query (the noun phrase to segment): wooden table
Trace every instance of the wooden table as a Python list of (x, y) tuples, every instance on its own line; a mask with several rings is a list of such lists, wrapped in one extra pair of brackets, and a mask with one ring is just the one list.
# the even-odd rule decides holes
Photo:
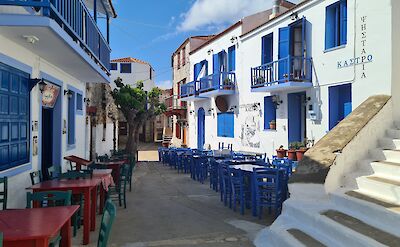
[(79, 157), (74, 155), (70, 155), (72, 156), (68, 156), (64, 157), (64, 159), (74, 163), (76, 163), (76, 170), (81, 170), (81, 166), (88, 166), (93, 163), (93, 162)]
[(112, 175), (115, 183), (118, 184), (120, 175), (121, 166), (128, 163), (128, 161), (126, 160), (120, 160), (116, 161), (102, 162), (97, 162), (96, 164), (103, 165), (107, 166), (110, 169), (112, 169)]
[(73, 206), (52, 207), (46, 208), (20, 209), (12, 210), (6, 210), (0, 211), (0, 232), (3, 232), (3, 243), (5, 247), (11, 246), (14, 247), (48, 247), (50, 239), (56, 236), (60, 232), (62, 238), (61, 241), (61, 246), (68, 247), (72, 245), (71, 222), (71, 218), (79, 208), (78, 204)]
[(84, 207), (83, 240), (83, 244), (87, 245), (90, 241), (90, 231), (95, 231), (96, 217), (97, 191), (97, 187), (101, 182), (101, 180), (97, 178), (90, 179), (85, 179), (63, 180), (51, 180), (42, 182), (33, 186), (29, 188), (34, 192), (47, 191), (66, 191), (71, 190), (73, 195), (79, 195), (83, 194), (85, 200)]
[(95, 169), (94, 171), (93, 169), (93, 174), (92, 178), (95, 179), (99, 179), (99, 186), (103, 187), (101, 188), (100, 189), (100, 196), (99, 213), (101, 214), (103, 213), (105, 198), (106, 200), (106, 191), (108, 191), (108, 186), (112, 186), (114, 185), (114, 181), (112, 175), (112, 169)]

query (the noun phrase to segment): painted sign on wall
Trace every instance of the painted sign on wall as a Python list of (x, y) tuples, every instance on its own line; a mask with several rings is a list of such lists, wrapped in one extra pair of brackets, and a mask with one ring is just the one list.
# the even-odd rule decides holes
[(61, 88), (52, 84), (47, 84), (44, 89), (42, 96), (42, 105), (45, 107), (50, 108), (54, 108), (54, 106), (57, 100), (59, 93), (60, 89)]
[(260, 112), (259, 105), (257, 104), (245, 104), (247, 105), (242, 105), (239, 107), (241, 111), (245, 111), (246, 118), (244, 120), (241, 125), (241, 134), (240, 136), (242, 145), (247, 147), (254, 148), (260, 148), (260, 139), (259, 135), (260, 129)]

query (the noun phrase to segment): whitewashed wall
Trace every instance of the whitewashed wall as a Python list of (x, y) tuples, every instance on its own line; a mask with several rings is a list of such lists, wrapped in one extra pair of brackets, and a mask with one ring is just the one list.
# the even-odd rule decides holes
[[(28, 50), (11, 42), (0, 34), (0, 56), (8, 57), (28, 66), (32, 67), (31, 78), (39, 78), (40, 73), (43, 72), (63, 82), (63, 85), (59, 95), (62, 99), (62, 119), (67, 121), (67, 96), (63, 96), (63, 89), (65, 89), (70, 85), (82, 91), (85, 98), (85, 83), (65, 73), (62, 68), (58, 68), (44, 60)], [(8, 207), (11, 208), (25, 207), (26, 190), (31, 184), (29, 173), (41, 169), (41, 162), (38, 156), (31, 156), (31, 163), (19, 167), (0, 172), (0, 176), (8, 175), (14, 170), (19, 170), (24, 167), (28, 169), (15, 175), (9, 176), (9, 188)], [(88, 158), (89, 152), (86, 132), (85, 109), (83, 109), (83, 115), (76, 115), (76, 143), (75, 148), (68, 150), (67, 145), (67, 134), (62, 134), (62, 157), (73, 154), (81, 157)], [(31, 116), (30, 121), (38, 121), (40, 130), (40, 103), (41, 95), (37, 86), (32, 89), (30, 96)], [(30, 136), (30, 148), (32, 153), (32, 136), (36, 135), (40, 136), (38, 132), (33, 132)], [(66, 161), (62, 161), (63, 170), (66, 170), (69, 166)], [(41, 152), (40, 139), (39, 141), (39, 153)], [(29, 170), (30, 164), (33, 167)]]
[[(116, 87), (114, 80), (115, 80), (119, 77), (122, 79), (123, 83), (128, 84), (135, 86), (138, 81), (143, 81), (145, 91), (151, 91), (151, 89), (155, 87), (155, 72), (149, 64), (133, 63), (131, 63), (132, 67), (132, 73), (120, 73), (120, 63), (117, 63), (118, 67), (117, 66), (118, 70), (114, 71), (116, 70), (111, 71), (111, 87), (114, 88)], [(150, 79), (150, 68), (152, 71), (152, 79)]]
[[(391, 42), (392, 0), (372, 1), (348, 0), (347, 5), (348, 12), (347, 43), (344, 47), (325, 52), (325, 15), (326, 7), (337, 1), (333, 0), (322, 1), (316, 0), (305, 4), (296, 10), (299, 18), (305, 16), (310, 24), (307, 28), (307, 37), (311, 39), (308, 52), (312, 57), (314, 65), (313, 82), (313, 88), (306, 90), (307, 97), (312, 97), (308, 104), (317, 103), (320, 107), (320, 121), (311, 121), (308, 112), (306, 126), (308, 139), (318, 141), (329, 129), (329, 109), (328, 90), (329, 86), (352, 83), (352, 107), (355, 108), (369, 96), (379, 94), (392, 94), (392, 84), (399, 84), (396, 79), (392, 78), (391, 59), (392, 48), (395, 44)], [(228, 97), (229, 105), (237, 105), (235, 112), (235, 138), (223, 138), (217, 137), (217, 112), (209, 114), (207, 109), (212, 108), (216, 109), (214, 99), (210, 100), (197, 101), (191, 104), (191, 109), (196, 111), (196, 114), (189, 115), (190, 131), (189, 135), (191, 147), (197, 147), (197, 111), (199, 107), (204, 107), (206, 114), (206, 132), (205, 143), (210, 144), (212, 148), (218, 148), (218, 142), (232, 143), (235, 150), (243, 150), (267, 153), (270, 157), (280, 145), (288, 146), (287, 97), (287, 92), (278, 93), (283, 103), (277, 108), (277, 130), (264, 130), (264, 112), (263, 99), (270, 93), (251, 93), (251, 87), (250, 68), (261, 65), (261, 38), (273, 32), (274, 46), (273, 56), (274, 60), (278, 60), (278, 46), (279, 28), (287, 26), (295, 21), (290, 20), (290, 12), (241, 37), (236, 50), (236, 60), (237, 94)], [(209, 74), (212, 74), (212, 55), (207, 55), (207, 51), (212, 48), (215, 54), (223, 49), (227, 50), (232, 44), (230, 40), (233, 35), (240, 36), (240, 26), (189, 56), (192, 65), (206, 58), (209, 64)], [(260, 143), (259, 147), (250, 147), (246, 141), (242, 142), (241, 134), (241, 128), (249, 117), (254, 117), (255, 121), (251, 121), (257, 131), (252, 140)], [(367, 55), (373, 55), (373, 61), (364, 65), (350, 66), (346, 68), (338, 68), (337, 62), (361, 56), (363, 47)], [(252, 111), (246, 111), (244, 106), (258, 103), (262, 106), (260, 110)], [(361, 27), (364, 23), (367, 29), (363, 35)], [(361, 41), (366, 39), (364, 48)], [(362, 78), (364, 72), (366, 78)]]

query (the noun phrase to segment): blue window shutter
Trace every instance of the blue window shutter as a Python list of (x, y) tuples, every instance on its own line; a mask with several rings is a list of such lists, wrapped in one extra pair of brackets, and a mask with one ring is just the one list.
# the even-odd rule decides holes
[(200, 79), (198, 77), (201, 70), (201, 63), (198, 63), (194, 65), (194, 80)]
[(262, 51), (261, 64), (266, 64), (272, 62), (273, 56), (273, 34), (270, 34), (263, 37), (262, 38)]
[(325, 33), (325, 49), (329, 49), (332, 48), (336, 46), (336, 34), (335, 36), (336, 30), (336, 12), (335, 3), (334, 5), (328, 6), (326, 9), (326, 14)]
[(234, 113), (232, 112), (228, 112), (230, 113), (225, 113), (225, 136), (233, 138), (234, 136)]
[(343, 45), (347, 43), (347, 0), (341, 0), (340, 5), (340, 45)]
[(279, 28), (279, 45), (278, 58), (280, 59), (284, 59), (284, 60), (279, 61), (278, 66), (279, 80), (283, 80), (285, 78), (284, 76), (285, 74), (289, 74), (289, 69), (290, 71), (288, 60), (287, 60), (283, 58), (287, 58), (290, 54), (290, 39), (291, 39), (290, 35), (290, 31), (291, 31), (290, 27)]
[(219, 69), (220, 69), (219, 56), (218, 54), (214, 54), (213, 57), (213, 74), (216, 74), (220, 72)]
[(225, 133), (224, 134), (225, 130), (224, 128), (225, 122), (224, 124), (225, 120), (225, 117), (223, 113), (218, 113), (217, 118), (217, 136), (219, 137), (223, 137)]
[(228, 71), (235, 71), (236, 69), (236, 48), (235, 46), (231, 46), (228, 50)]
[(72, 93), (71, 99), (70, 97), (68, 100), (68, 144), (71, 145), (75, 144), (75, 93)]

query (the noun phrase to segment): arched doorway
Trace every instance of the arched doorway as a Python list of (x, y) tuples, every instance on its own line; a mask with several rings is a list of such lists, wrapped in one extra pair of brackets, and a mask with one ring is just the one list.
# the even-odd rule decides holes
[(198, 135), (197, 139), (198, 143), (198, 149), (203, 149), (205, 141), (205, 112), (203, 108), (199, 108), (198, 113)]

